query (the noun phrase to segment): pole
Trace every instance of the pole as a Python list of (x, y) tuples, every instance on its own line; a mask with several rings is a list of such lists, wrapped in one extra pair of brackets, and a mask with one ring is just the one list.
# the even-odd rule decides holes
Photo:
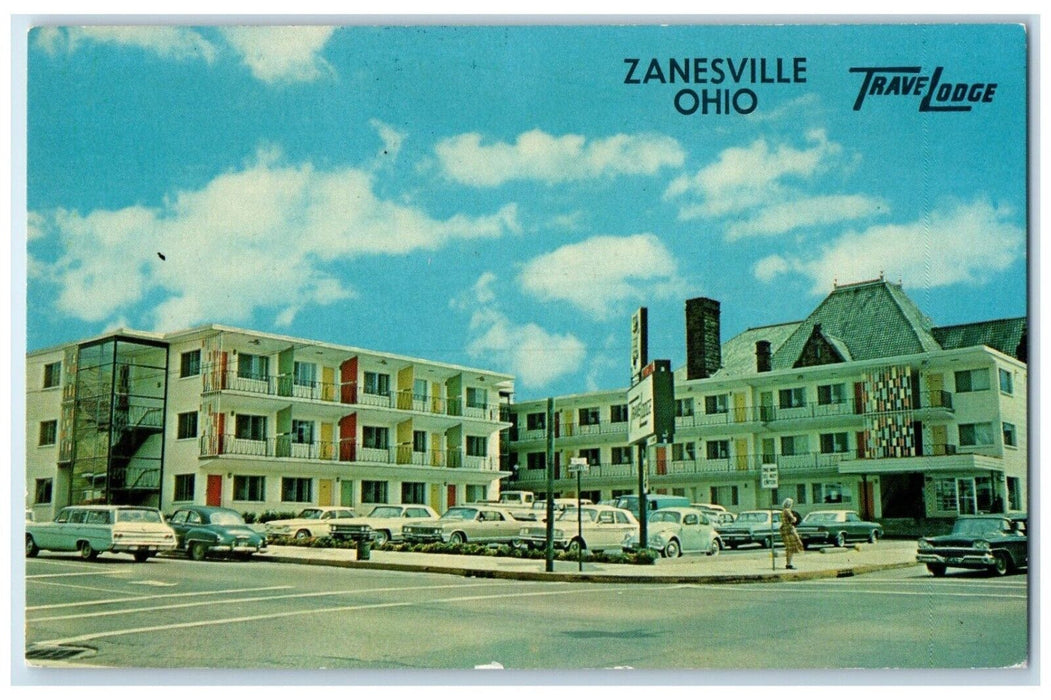
[[(771, 548), (771, 560), (772, 570), (776, 570), (776, 541), (774, 535), (771, 534), (770, 542)], [(776, 487), (771, 489), (771, 506), (772, 510), (776, 509), (777, 490)], [(771, 523), (773, 523), (773, 513), (772, 511)]]
[[(578, 466), (576, 475), (577, 487), (578, 540), (582, 542), (582, 521), (581, 498), (581, 471)], [(582, 572), (583, 552), (583, 546), (578, 546), (578, 571)]]
[(647, 508), (645, 483), (646, 457), (646, 446), (645, 442), (640, 442), (638, 448), (638, 486), (639, 498), (638, 496), (639, 510), (638, 518), (639, 526), (639, 538), (640, 548), (648, 548), (647, 517)]
[(554, 398), (548, 397), (546, 408), (546, 471), (547, 491), (545, 567), (545, 572), (553, 572), (554, 550), (553, 540), (554, 536), (554, 430)]

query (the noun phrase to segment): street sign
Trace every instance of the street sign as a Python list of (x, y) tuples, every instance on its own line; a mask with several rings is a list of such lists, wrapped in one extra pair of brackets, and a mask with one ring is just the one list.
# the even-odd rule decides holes
[(574, 474), (587, 473), (589, 466), (586, 458), (571, 458), (568, 470), (570, 474)]
[(761, 467), (761, 488), (766, 489), (774, 489), (778, 488), (778, 468), (777, 464), (763, 464)]

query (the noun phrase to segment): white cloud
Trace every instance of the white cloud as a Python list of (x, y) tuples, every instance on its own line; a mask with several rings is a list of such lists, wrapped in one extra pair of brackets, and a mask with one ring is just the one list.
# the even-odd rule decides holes
[(222, 28), (221, 32), (256, 78), (266, 83), (310, 82), (332, 71), (332, 67), (319, 55), (336, 28), (329, 26), (236, 26)]
[(924, 219), (905, 224), (873, 226), (863, 231), (847, 233), (810, 256), (786, 257), (772, 256), (759, 262), (753, 270), (758, 280), (770, 281), (780, 274), (796, 273), (810, 278), (814, 294), (825, 294), (837, 279), (841, 282), (875, 278), (883, 274), (890, 278), (901, 278), (916, 288), (932, 288), (960, 284), (978, 285), (986, 283), (998, 273), (1003, 272), (1025, 254), (1026, 231), (1012, 221), (1013, 213), (1009, 208), (995, 205), (983, 198), (974, 201), (945, 203)]
[(606, 138), (589, 140), (580, 135), (553, 136), (537, 129), (519, 134), (514, 144), (500, 142), (483, 146), (481, 133), (468, 133), (446, 139), (438, 143), (435, 149), (441, 168), (448, 178), (461, 183), (481, 187), (491, 187), (515, 180), (535, 180), (551, 184), (619, 175), (652, 175), (662, 167), (682, 165), (684, 154), (678, 142), (669, 137), (654, 134), (632, 135), (619, 134)]
[(371, 119), (369, 123), (377, 132), (383, 142), (383, 146), (377, 156), (377, 162), (381, 165), (394, 162), (400, 152), (403, 143), (406, 137), (405, 133), (399, 131), (393, 127), (377, 119)]
[(686, 293), (686, 284), (679, 276), (676, 262), (670, 252), (656, 236), (647, 233), (625, 237), (597, 236), (581, 242), (567, 245), (527, 262), (520, 273), (519, 282), (526, 291), (545, 301), (566, 301), (597, 319), (606, 319), (618, 314), (625, 302), (672, 298)]
[(889, 212), (889, 206), (880, 199), (861, 195), (829, 195), (825, 196), (804, 197), (759, 208), (753, 217), (731, 223), (726, 230), (726, 240), (731, 242), (743, 238), (757, 236), (775, 236), (804, 227), (823, 226)]
[(450, 303), (454, 309), (472, 311), (470, 326), (471, 339), (466, 348), (470, 357), (501, 368), (515, 375), (518, 386), (533, 389), (544, 387), (556, 379), (580, 371), (586, 355), (586, 345), (571, 333), (561, 334), (551, 332), (534, 323), (516, 324), (500, 310), (496, 294), (493, 288), (497, 281), (496, 275), (491, 272), (484, 272), (469, 291)]
[(217, 54), (216, 47), (196, 31), (187, 27), (155, 25), (151, 26), (118, 26), (43, 27), (37, 30), (36, 44), (51, 54), (62, 52), (72, 53), (86, 43), (97, 43), (136, 47), (153, 53), (163, 58), (179, 60), (203, 60), (211, 64)]
[(179, 192), (159, 208), (131, 207), (116, 211), (96, 211), (85, 214), (64, 210), (31, 213), (37, 245), (41, 236), (55, 240), (58, 251), (54, 260), (33, 260), (30, 272), (57, 285), (56, 307), (64, 314), (90, 321), (105, 320), (150, 298), (155, 307), (151, 320), (156, 330), (168, 330), (206, 321), (244, 322), (260, 309), (273, 310), (276, 324), (289, 324), (303, 306), (327, 304), (356, 295), (352, 287), (333, 272), (333, 266), (368, 255), (387, 255), (437, 249), (456, 239), (500, 236), (519, 228), (513, 205), (484, 217), (455, 216), (446, 220), (435, 220), (419, 209), (376, 198), (369, 174), (352, 168), (320, 172), (309, 164), (281, 165), (272, 152), (261, 152), (259, 159), (240, 170), (220, 175), (199, 190)]

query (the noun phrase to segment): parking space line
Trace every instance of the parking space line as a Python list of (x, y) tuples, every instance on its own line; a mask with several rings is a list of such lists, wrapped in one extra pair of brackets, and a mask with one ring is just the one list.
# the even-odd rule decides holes
[[(557, 590), (494, 594), (474, 596), (460, 596), (443, 599), (378, 603), (300, 610), (218, 619), (213, 619), (104, 631), (45, 641), (35, 642), (38, 646), (53, 646), (86, 642), (109, 637), (183, 629), (270, 620), (300, 616), (399, 608), (471, 601), (536, 597), (573, 594), (595, 594), (595, 587), (588, 586), (578, 588), (561, 587)], [(602, 588), (603, 593), (632, 590), (621, 586), (620, 588)]]
[[(272, 590), (280, 590), (294, 588), (289, 585), (274, 586), (251, 588), (223, 589), (212, 591), (126, 596), (119, 598), (100, 600), (73, 602), (34, 606), (26, 606), (25, 611), (45, 610), (100, 605), (117, 604), (138, 601), (171, 598), (216, 595), (235, 593), (245, 593)], [(108, 589), (106, 592), (117, 592)]]
[(797, 583), (781, 583), (773, 585), (757, 584), (735, 587), (712, 584), (682, 584), (688, 587), (722, 590), (733, 590), (737, 592), (756, 592), (765, 594), (771, 591), (803, 593), (811, 594), (815, 592), (842, 594), (846, 595), (865, 594), (889, 596), (959, 597), (970, 598), (1004, 598), (1025, 600), (1029, 597), (1024, 594), (1002, 593), (984, 593), (956, 592), (931, 590), (917, 591), (873, 590), (849, 587), (843, 587), (827, 584), (809, 584), (805, 582)]
[(134, 570), (130, 567), (121, 569), (97, 570), (64, 573), (28, 575), (24, 576), (27, 581), (36, 581), (42, 579), (69, 577), (95, 576), (102, 575), (108, 576), (115, 575), (123, 575)]

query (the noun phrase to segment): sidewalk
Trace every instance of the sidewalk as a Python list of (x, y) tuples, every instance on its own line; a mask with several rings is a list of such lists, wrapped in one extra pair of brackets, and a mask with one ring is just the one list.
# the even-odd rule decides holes
[(620, 583), (738, 583), (847, 577), (881, 570), (917, 566), (915, 541), (901, 540), (808, 551), (793, 558), (796, 570), (785, 570), (783, 550), (777, 550), (776, 569), (772, 567), (770, 549), (741, 550), (710, 557), (703, 555), (688, 555), (672, 560), (661, 558), (652, 565), (613, 564), (584, 562), (581, 572), (576, 561), (554, 561), (554, 571), (548, 573), (545, 560), (499, 557), (393, 552), (373, 550), (367, 561), (357, 561), (357, 550), (285, 546), (270, 546), (268, 553), (257, 555), (258, 560), (351, 568), (438, 573), (468, 577), (550, 581), (574, 581)]

